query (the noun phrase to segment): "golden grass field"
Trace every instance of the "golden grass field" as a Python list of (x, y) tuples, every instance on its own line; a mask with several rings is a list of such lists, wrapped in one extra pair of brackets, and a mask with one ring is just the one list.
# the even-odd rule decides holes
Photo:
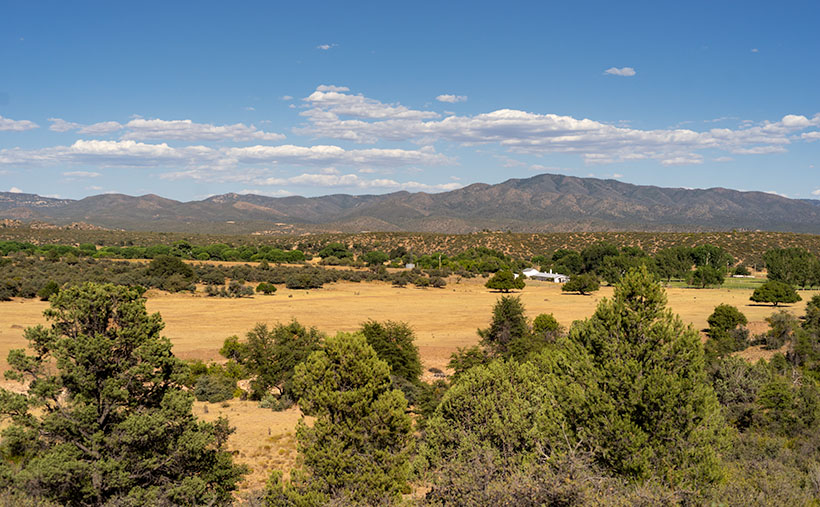
[[(386, 283), (335, 283), (318, 290), (292, 291), (281, 287), (275, 295), (239, 299), (209, 298), (199, 294), (169, 294), (149, 290), (147, 306), (150, 312), (160, 312), (166, 324), (165, 333), (173, 342), (175, 354), (186, 359), (221, 360), (218, 351), (226, 337), (236, 334), (241, 336), (259, 322), (273, 324), (294, 319), (328, 333), (355, 330), (366, 319), (407, 321), (414, 329), (424, 366), (445, 369), (450, 356), (457, 348), (478, 343), (476, 328), (487, 326), (493, 305), (500, 295), (483, 288), (484, 278), (456, 280), (452, 277), (444, 289), (395, 288)], [(295, 427), (300, 415), (297, 409), (277, 413), (257, 407), (257, 403), (234, 400), (225, 405), (196, 403), (195, 414), (209, 420), (225, 414), (237, 429), (229, 442), (239, 461), (250, 465), (253, 471), (244, 485), (245, 490), (261, 487), (271, 469), (289, 470), (295, 459)], [(774, 307), (751, 304), (751, 289), (702, 289), (668, 288), (667, 293), (671, 309), (698, 330), (707, 327), (706, 320), (716, 305), (724, 303), (736, 306), (749, 318), (751, 331), (756, 334), (766, 329), (765, 318), (775, 311)], [(590, 316), (600, 298), (611, 297), (613, 289), (607, 286), (591, 296), (562, 293), (559, 285), (546, 282), (528, 282), (527, 287), (519, 293), (531, 319), (540, 313), (553, 313), (562, 325)], [(23, 328), (45, 322), (41, 314), (48, 304), (37, 300), (17, 300), (0, 303), (0, 367), (6, 368), (5, 359), (10, 349), (24, 347)], [(784, 308), (800, 316), (812, 292), (804, 291), (802, 302)], [(766, 354), (753, 347), (743, 356), (754, 360)]]

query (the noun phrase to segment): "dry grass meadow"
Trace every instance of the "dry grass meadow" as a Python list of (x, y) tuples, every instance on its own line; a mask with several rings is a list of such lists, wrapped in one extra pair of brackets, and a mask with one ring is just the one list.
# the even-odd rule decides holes
[[(477, 344), (476, 328), (488, 325), (492, 308), (499, 295), (483, 288), (484, 278), (459, 280), (451, 279), (444, 289), (397, 288), (385, 283), (335, 283), (318, 290), (292, 291), (282, 288), (274, 295), (239, 299), (209, 298), (199, 294), (170, 294), (152, 291), (147, 294), (149, 312), (160, 312), (166, 324), (165, 333), (172, 341), (176, 355), (186, 359), (220, 360), (218, 353), (224, 339), (233, 334), (242, 335), (258, 322), (273, 324), (294, 319), (328, 333), (354, 330), (366, 319), (407, 321), (415, 330), (420, 353), (426, 368), (435, 367), (444, 369), (455, 348)], [(236, 400), (223, 404), (196, 403), (195, 413), (206, 420), (225, 415), (237, 429), (229, 442), (239, 461), (249, 464), (253, 470), (244, 485), (245, 490), (262, 487), (270, 469), (288, 470), (295, 461), (295, 426), (301, 415), (297, 409), (277, 413), (257, 407), (256, 403)], [(749, 319), (752, 333), (765, 331), (764, 319), (774, 311), (773, 307), (750, 304), (751, 289), (704, 289), (668, 288), (667, 292), (671, 308), (685, 321), (700, 329), (706, 328), (706, 319), (717, 304), (725, 303), (737, 306)], [(519, 293), (531, 318), (540, 313), (553, 313), (563, 325), (590, 316), (600, 298), (612, 296), (612, 288), (606, 286), (592, 296), (561, 293), (559, 285), (543, 282), (531, 282)], [(24, 346), (23, 328), (45, 322), (41, 314), (48, 304), (37, 300), (18, 300), (0, 303), (0, 367), (6, 368), (5, 359), (10, 349)], [(803, 302), (783, 307), (800, 316), (812, 292), (801, 292)], [(744, 353), (750, 360), (765, 356), (767, 352), (754, 348)]]

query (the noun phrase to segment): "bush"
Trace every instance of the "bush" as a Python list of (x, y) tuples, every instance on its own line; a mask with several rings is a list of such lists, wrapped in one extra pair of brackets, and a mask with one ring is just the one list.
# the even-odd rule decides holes
[(786, 311), (784, 310), (772, 315), (766, 319), (770, 326), (770, 330), (763, 335), (764, 344), (766, 349), (774, 350), (778, 349), (784, 345), (792, 336), (798, 325), (798, 319)]
[(37, 296), (43, 301), (48, 301), (51, 295), (58, 293), (60, 289), (60, 285), (55, 281), (51, 280), (45, 285), (37, 292)]
[(225, 376), (205, 374), (199, 377), (194, 388), (194, 395), (198, 401), (206, 401), (212, 403), (222, 402), (232, 399), (237, 385), (235, 380)]
[(721, 304), (716, 307), (712, 314), (708, 317), (707, 321), (709, 325), (709, 332), (712, 336), (715, 332), (722, 331), (729, 331), (734, 329), (739, 326), (746, 325), (748, 321), (745, 315), (739, 311), (736, 307), (726, 304)]
[(588, 294), (588, 293), (599, 290), (600, 284), (596, 275), (589, 273), (574, 276), (562, 286), (562, 291), (567, 292), (577, 292), (582, 295)]
[(317, 276), (310, 273), (297, 273), (287, 277), (286, 286), (289, 289), (296, 289), (294, 290), (306, 289), (321, 288), (323, 284), (322, 280)]
[(264, 293), (265, 295), (269, 295), (275, 293), (277, 289), (273, 284), (266, 282), (262, 282), (257, 285), (256, 290), (257, 293)]
[(261, 399), (259, 403), (259, 407), (265, 409), (270, 409), (274, 411), (281, 411), (286, 410), (293, 406), (296, 402), (287, 394), (283, 394), (278, 396), (273, 394), (268, 394)]

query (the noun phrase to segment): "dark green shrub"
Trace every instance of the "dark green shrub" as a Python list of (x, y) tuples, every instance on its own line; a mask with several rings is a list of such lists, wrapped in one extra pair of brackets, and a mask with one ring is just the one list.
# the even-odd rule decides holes
[(225, 376), (206, 374), (200, 376), (195, 384), (194, 395), (198, 401), (206, 401), (211, 403), (215, 403), (225, 401), (232, 399), (237, 385), (235, 380)]

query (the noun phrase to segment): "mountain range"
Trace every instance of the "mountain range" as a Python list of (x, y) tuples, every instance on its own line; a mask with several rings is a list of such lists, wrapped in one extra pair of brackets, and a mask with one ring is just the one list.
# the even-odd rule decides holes
[(337, 194), (311, 198), (297, 196), (279, 197), (230, 193), (196, 201), (182, 202), (150, 194), (137, 197), (119, 194), (100, 194), (78, 200), (49, 198), (31, 194), (0, 192), (0, 218), (47, 221), (57, 224), (84, 222), (102, 227), (135, 230), (195, 232), (236, 232), (403, 231), (461, 233), (485, 230), (509, 230), (521, 232), (645, 230), (650, 231), (759, 230), (800, 232), (820, 234), (820, 201), (791, 199), (770, 193), (741, 191), (722, 188), (690, 189), (635, 185), (608, 179), (585, 178), (543, 173), (527, 179), (511, 179), (495, 185), (476, 183), (453, 191), (433, 193), (403, 191), (380, 195), (355, 195)]

